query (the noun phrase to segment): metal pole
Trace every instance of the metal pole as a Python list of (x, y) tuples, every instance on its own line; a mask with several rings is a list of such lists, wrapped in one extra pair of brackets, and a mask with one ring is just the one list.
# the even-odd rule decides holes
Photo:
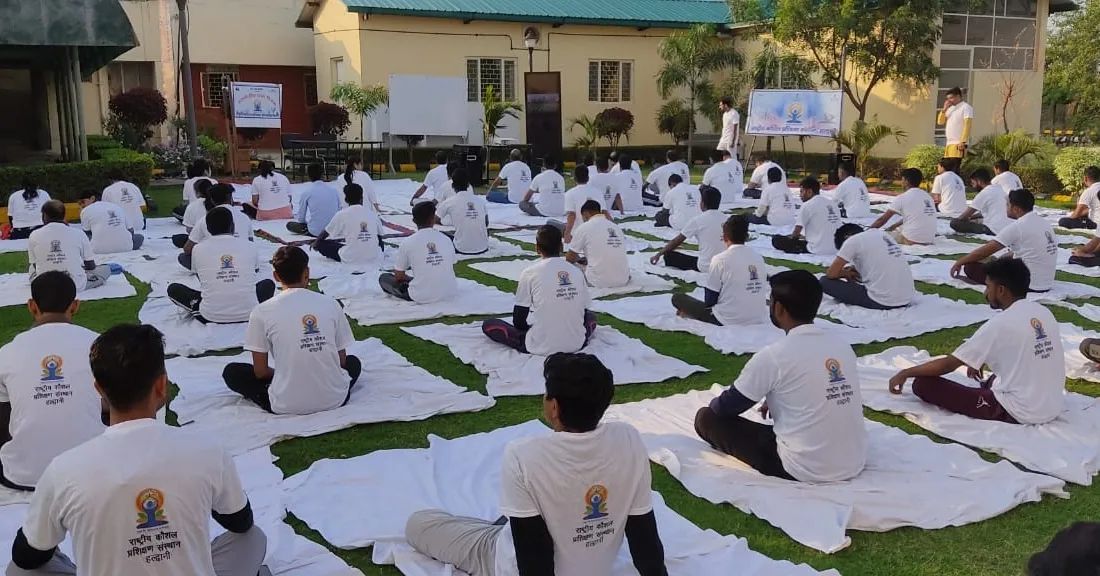
[(68, 133), (66, 104), (67, 98), (67, 92), (65, 89), (64, 68), (60, 67), (54, 70), (53, 75), (55, 94), (55, 101), (57, 108), (57, 126), (59, 141), (59, 149), (61, 153), (62, 160), (67, 161), (70, 157), (70, 143)]
[[(842, 92), (841, 101), (841, 123), (843, 120), (843, 105), (845, 97), (843, 93), (846, 81), (845, 77), (846, 59), (847, 47), (846, 45), (842, 47), (842, 49), (840, 60), (840, 68), (839, 73), (838, 86)], [(842, 152), (841, 146), (838, 140), (836, 147), (836, 154), (839, 156)], [(842, 123), (840, 128), (843, 128)]]
[(80, 161), (79, 149), (77, 132), (76, 89), (73, 79), (73, 70), (71, 60), (71, 53), (67, 48), (64, 49), (65, 55), (65, 73), (64, 78), (66, 97), (67, 117), (69, 145), (69, 161)]
[(179, 28), (181, 52), (181, 62), (183, 82), (183, 98), (185, 105), (185, 112), (187, 120), (187, 132), (192, 158), (198, 158), (197, 129), (192, 75), (190, 62), (188, 33), (187, 0), (177, 0), (179, 15)]
[(528, 48), (529, 56), (529, 72), (533, 72), (533, 56), (534, 50), (533, 46)]
[(73, 78), (72, 78), (75, 100), (75, 112), (76, 132), (77, 140), (76, 144), (79, 158), (82, 161), (88, 161), (88, 155), (82, 93), (82, 77), (80, 68), (79, 47), (69, 47), (72, 55), (71, 61)]

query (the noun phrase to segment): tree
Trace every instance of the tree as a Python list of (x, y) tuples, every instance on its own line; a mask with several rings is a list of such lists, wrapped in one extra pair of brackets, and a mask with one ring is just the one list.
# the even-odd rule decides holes
[(599, 136), (607, 140), (612, 149), (618, 147), (621, 139), (626, 138), (629, 142), (629, 135), (634, 125), (634, 115), (629, 111), (622, 108), (612, 107), (599, 112), (595, 119), (596, 126)]
[(408, 164), (415, 164), (414, 148), (425, 139), (425, 135), (399, 135), (398, 137), (406, 143), (408, 154)]
[(656, 120), (659, 132), (671, 136), (676, 147), (687, 138), (694, 127), (694, 115), (690, 109), (686, 107), (685, 102), (677, 97), (664, 103), (660, 108), (656, 116)]
[(483, 115), (482, 123), (484, 135), (485, 145), (489, 146), (496, 140), (497, 132), (503, 128), (503, 122), (507, 117), (518, 119), (518, 112), (522, 110), (522, 106), (515, 102), (505, 102), (499, 96), (491, 84), (485, 87), (482, 99)]
[(572, 144), (575, 148), (587, 150), (591, 149), (594, 153), (598, 148), (598, 143), (601, 136), (601, 132), (600, 125), (597, 119), (591, 117), (586, 114), (583, 114), (570, 120), (569, 130), (572, 134), (574, 128), (580, 128), (582, 133), (580, 136), (574, 138)]
[[(839, 86), (858, 112), (858, 120), (864, 121), (873, 90), (887, 80), (904, 85), (923, 85), (936, 81), (939, 72), (932, 55), (940, 37), (944, 0), (839, 0), (824, 2), (817, 0), (777, 0), (772, 32), (776, 40), (794, 52), (807, 54), (821, 70), (824, 83)], [(841, 69), (842, 61), (846, 62), (844, 74)]]
[(877, 122), (877, 115), (870, 124), (857, 119), (848, 130), (842, 131), (833, 137), (833, 141), (846, 148), (856, 156), (856, 167), (858, 174), (867, 175), (870, 162), (873, 158), (870, 153), (879, 143), (887, 138), (892, 137), (899, 143), (908, 136), (906, 132), (896, 127), (884, 125)]
[(335, 85), (330, 92), (330, 97), (335, 102), (342, 105), (359, 117), (368, 116), (380, 107), (388, 104), (388, 91), (386, 87), (381, 85), (374, 85), (362, 87), (353, 82), (344, 82)]
[(1051, 143), (1035, 138), (1021, 129), (1003, 134), (992, 134), (981, 138), (970, 148), (967, 160), (968, 167), (988, 167), (997, 161), (1003, 159), (1009, 162), (1011, 168), (1015, 169), (1019, 164), (1041, 164), (1052, 161), (1057, 152), (1056, 147)]
[(109, 102), (110, 114), (105, 123), (107, 133), (126, 147), (138, 151), (144, 150), (146, 141), (153, 135), (153, 128), (167, 121), (167, 103), (162, 94), (154, 89), (137, 87), (113, 96)]
[(340, 105), (327, 102), (320, 102), (308, 110), (314, 134), (338, 137), (346, 132), (351, 123), (348, 110)]
[[(714, 27), (709, 25), (698, 25), (687, 30), (674, 32), (660, 42), (659, 54), (664, 63), (657, 75), (658, 87), (663, 98), (669, 98), (675, 89), (686, 89), (688, 96), (687, 110), (694, 112), (701, 106), (716, 108), (717, 102), (713, 99), (714, 89), (710, 79), (712, 75), (740, 68), (742, 64), (742, 58), (729, 41), (718, 38)], [(692, 162), (692, 147), (694, 142), (695, 122), (689, 122), (687, 137), (689, 166)], [(700, 95), (707, 95), (710, 99), (701, 99)]]
[(1072, 120), (1074, 128), (1080, 130), (1094, 129), (1100, 121), (1100, 85), (1095, 81), (1100, 70), (1100, 44), (1096, 40), (1096, 34), (1100, 27), (1100, 3), (1094, 0), (1078, 4), (1081, 8), (1062, 17), (1059, 27), (1051, 34), (1047, 50), (1047, 69), (1044, 82), (1044, 102), (1054, 105), (1076, 104)]

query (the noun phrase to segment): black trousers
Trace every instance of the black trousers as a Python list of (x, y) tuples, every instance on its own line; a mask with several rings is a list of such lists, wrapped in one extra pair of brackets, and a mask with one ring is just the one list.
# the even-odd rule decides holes
[(778, 453), (776, 437), (772, 426), (754, 422), (739, 416), (731, 418), (718, 416), (710, 407), (703, 407), (697, 413), (695, 420), (696, 434), (714, 448), (736, 458), (764, 475), (791, 480), (795, 480), (784, 468)]
[(777, 235), (772, 237), (772, 246), (776, 249), (789, 254), (805, 254), (809, 253), (808, 247), (808, 243), (805, 238), (794, 238), (788, 235)]
[(189, 238), (189, 234), (176, 234), (172, 236), (172, 242), (175, 247), (182, 249), (186, 244)]
[(662, 209), (658, 211), (654, 218), (654, 225), (657, 227), (670, 227), (670, 211), (666, 209)]
[[(489, 339), (512, 348), (522, 353), (528, 353), (525, 342), (527, 330), (520, 330), (512, 324), (504, 320), (493, 318), (484, 321), (482, 327), (483, 332)], [(584, 321), (586, 336), (584, 345), (586, 346), (597, 327), (597, 321), (594, 313), (586, 310), (584, 316)]]
[(983, 223), (970, 220), (952, 219), (949, 226), (956, 232), (964, 234), (973, 234), (994, 235), (994, 232)]
[(329, 259), (339, 262), (341, 261), (339, 253), (340, 248), (342, 248), (344, 244), (341, 242), (329, 239), (326, 239), (317, 241), (313, 248), (317, 252)]
[(306, 223), (293, 221), (287, 223), (286, 226), (287, 230), (293, 233), (302, 235), (313, 236), (310, 232)]
[(1075, 218), (1064, 217), (1059, 220), (1058, 225), (1061, 227), (1069, 229), (1096, 229), (1097, 225), (1091, 218), (1087, 217), (1073, 219)]
[(410, 282), (407, 280), (401, 282), (397, 281), (395, 275), (391, 273), (384, 273), (379, 276), (379, 283), (383, 291), (391, 295), (408, 301), (412, 301), (409, 291), (409, 286)]
[(698, 257), (685, 254), (676, 251), (665, 253), (663, 258), (666, 266), (682, 270), (693, 271), (698, 271)]
[(769, 225), (769, 222), (767, 216), (758, 216), (754, 214), (747, 214), (746, 218), (749, 224), (765, 225)]
[(187, 205), (186, 203), (178, 206), (172, 209), (172, 216), (182, 223), (186, 211)]
[(712, 310), (703, 302), (686, 294), (678, 293), (672, 295), (671, 300), (673, 306), (681, 316), (700, 321), (716, 325), (722, 325), (720, 321), (714, 316)]
[(750, 199), (760, 199), (762, 194), (762, 189), (754, 188), (747, 188), (743, 190), (743, 197)]
[(642, 194), (643, 204), (647, 206), (654, 206), (659, 207), (663, 205), (660, 199), (659, 195), (649, 192), (643, 191)]
[(1095, 255), (1090, 257), (1086, 257), (1070, 256), (1069, 261), (1068, 259), (1069, 264), (1074, 264), (1086, 267), (1095, 267), (1100, 266), (1100, 255)]
[[(253, 365), (246, 363), (229, 363), (223, 370), (223, 379), (229, 389), (239, 394), (246, 399), (253, 402), (267, 412), (274, 413), (271, 408), (269, 391), (273, 378), (260, 379), (255, 376)], [(355, 355), (347, 355), (344, 368), (351, 378), (347, 395), (342, 405), (346, 405), (350, 400), (352, 391), (362, 371), (361, 361)]]
[(33, 492), (36, 488), (29, 486), (25, 486), (9, 481), (4, 473), (2, 463), (0, 463), (0, 486), (2, 486), (14, 490), (22, 492)]
[[(197, 320), (203, 323), (212, 323), (198, 314), (202, 298), (201, 292), (182, 284), (172, 283), (167, 288), (168, 297), (173, 303), (187, 311)], [(276, 289), (275, 283), (270, 279), (258, 281), (255, 286), (258, 302), (263, 303), (274, 296)]]
[(20, 228), (13, 228), (10, 233), (8, 239), (12, 240), (27, 239), (29, 238), (30, 234), (43, 226), (32, 226), (34, 227)]
[(877, 310), (887, 310), (901, 308), (906, 306), (897, 306), (893, 307), (880, 304), (872, 299), (868, 294), (866, 286), (857, 282), (821, 277), (820, 282), (824, 293), (831, 296), (841, 303)]

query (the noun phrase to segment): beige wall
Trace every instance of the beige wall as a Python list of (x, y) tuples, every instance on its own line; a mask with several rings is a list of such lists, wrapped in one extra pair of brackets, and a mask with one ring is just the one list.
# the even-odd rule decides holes
[[(345, 5), (338, 0), (322, 0), (321, 7), (315, 15), (313, 31), (305, 30), (313, 36), (313, 50), (318, 86), (318, 97), (322, 100), (330, 101), (329, 95), (334, 84), (332, 63), (335, 58), (342, 58), (350, 79), (363, 78), (363, 59), (361, 47), (362, 38), (359, 28), (359, 16), (348, 12)], [(361, 133), (361, 122), (359, 118), (353, 118), (353, 123), (347, 134), (352, 135)]]

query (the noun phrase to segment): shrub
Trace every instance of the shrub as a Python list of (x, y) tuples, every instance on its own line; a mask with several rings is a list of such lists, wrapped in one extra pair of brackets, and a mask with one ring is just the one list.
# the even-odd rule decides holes
[(1003, 159), (1008, 161), (1011, 168), (1015, 170), (1025, 165), (1039, 165), (1050, 162), (1056, 152), (1052, 145), (1021, 130), (1017, 130), (1006, 134), (992, 134), (979, 139), (969, 150), (963, 171), (969, 172), (979, 167), (990, 168), (997, 161)]
[(1048, 164), (1030, 166), (1026, 165), (1018, 167), (1015, 171), (1018, 175), (1026, 188), (1037, 196), (1043, 196), (1048, 197), (1062, 193), (1064, 188), (1051, 166)]
[[(110, 175), (117, 171), (127, 180), (144, 189), (148, 186), (152, 175), (153, 158), (149, 155), (122, 148), (102, 150), (101, 159), (81, 162), (0, 167), (0, 190), (16, 190), (21, 188), (23, 179), (29, 176), (41, 187), (49, 192), (52, 197), (68, 202), (76, 201), (81, 193), (87, 190), (100, 191), (111, 183)], [(6, 196), (0, 200), (6, 202)]]
[(199, 147), (203, 158), (207, 159), (213, 167), (220, 169), (224, 166), (228, 145), (227, 143), (207, 134), (199, 134), (197, 138)]
[(190, 146), (185, 144), (178, 144), (174, 145), (167, 145), (155, 146), (151, 152), (155, 168), (164, 170), (166, 176), (181, 176), (185, 173), (187, 165), (192, 161), (192, 158)]
[(308, 109), (314, 134), (319, 135), (339, 136), (346, 132), (351, 123), (348, 111), (342, 106), (326, 102), (320, 102), (316, 105)]
[(614, 107), (603, 110), (595, 116), (595, 121), (598, 128), (599, 136), (606, 139), (612, 148), (619, 146), (620, 140), (624, 138), (629, 142), (629, 135), (634, 126), (635, 121), (634, 116), (630, 111), (617, 107)]
[(658, 111), (656, 121), (659, 132), (671, 136), (676, 146), (687, 139), (694, 122), (693, 114), (681, 99), (675, 98), (664, 103)]
[(920, 170), (927, 180), (936, 173), (936, 166), (943, 156), (944, 148), (934, 145), (924, 144), (926, 145), (919, 145), (911, 149), (904, 159), (904, 166), (907, 168), (916, 168)]
[(1100, 147), (1070, 147), (1061, 149), (1053, 161), (1054, 172), (1065, 189), (1077, 195), (1083, 188), (1083, 178), (1085, 169), (1090, 166), (1100, 166)]
[(104, 127), (108, 134), (128, 148), (135, 150), (145, 149), (145, 143), (153, 134), (152, 128), (159, 125), (167, 120), (167, 103), (162, 94), (154, 89), (138, 87), (116, 95), (109, 100), (110, 113)]

